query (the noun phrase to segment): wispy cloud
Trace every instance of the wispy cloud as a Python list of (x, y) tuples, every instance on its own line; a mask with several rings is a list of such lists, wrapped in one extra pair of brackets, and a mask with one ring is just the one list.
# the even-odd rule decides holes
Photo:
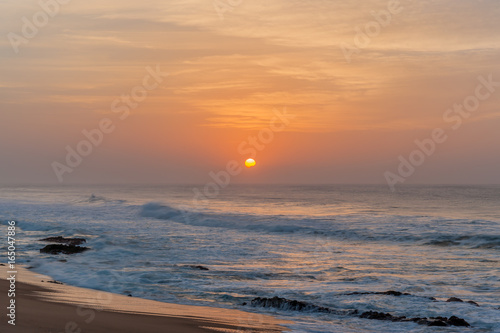
[[(291, 105), (310, 121), (301, 124), (301, 130), (323, 130), (343, 127), (390, 126), (394, 124), (424, 123), (430, 120), (435, 109), (445, 105), (445, 100), (460, 93), (460, 82), (483, 69), (498, 69), (500, 36), (490, 32), (499, 30), (499, 6), (493, 1), (482, 1), (478, 4), (467, 1), (400, 1), (404, 11), (358, 56), (354, 64), (346, 64), (339, 49), (339, 43), (353, 39), (355, 27), (373, 19), (370, 13), (384, 9), (388, 1), (354, 1), (349, 3), (338, 1), (246, 1), (225, 16), (225, 21), (220, 20), (210, 1), (178, 0), (166, 3), (162, 1), (122, 1), (73, 3), (33, 42), (21, 57), (11, 56), (7, 40), (1, 42), (2, 61), (5, 66), (0, 81), (4, 102), (13, 103), (17, 101), (88, 104), (89, 109), (97, 109), (133, 80), (134, 72), (139, 72), (144, 64), (158, 62), (171, 69), (175, 82), (158, 98), (167, 105), (174, 102), (206, 114), (206, 126), (257, 126), (273, 105)], [(29, 2), (3, 2), (4, 12), (9, 15), (2, 25), (3, 29), (20, 29), (20, 16), (32, 13), (37, 7)], [(421, 110), (409, 114), (412, 101), (418, 99)], [(448, 88), (438, 93), (434, 88), (435, 82)]]

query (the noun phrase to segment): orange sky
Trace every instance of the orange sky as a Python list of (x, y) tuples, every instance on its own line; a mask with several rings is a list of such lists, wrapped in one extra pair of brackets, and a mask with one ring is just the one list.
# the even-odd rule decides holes
[[(72, 172), (64, 175), (65, 183), (133, 182), (162, 183), (202, 183), (209, 180), (207, 173), (224, 169), (228, 161), (247, 159), (237, 150), (240, 145), (266, 128), (278, 109), (295, 115), (284, 131), (277, 132), (256, 158), (258, 166), (235, 177), (235, 183), (385, 183), (384, 172), (397, 170), (399, 155), (407, 156), (415, 147), (414, 140), (427, 138), (435, 127), (447, 129), (450, 138), (406, 181), (413, 183), (500, 183), (500, 130), (500, 90), (481, 103), (480, 108), (455, 131), (442, 119), (445, 111), (474, 92), (479, 75), (500, 81), (500, 6), (493, 0), (398, 1), (396, 13), (347, 61), (340, 45), (355, 45), (357, 31), (375, 22), (374, 13), (388, 10), (391, 1), (279, 0), (244, 0), (219, 16), (213, 3), (230, 3), (225, 0), (65, 1), (33, 37), (13, 48), (9, 35), (23, 36), (23, 17), (32, 22), (35, 14), (43, 10), (35, 0), (0, 1), (0, 30), (6, 38), (0, 39), (0, 151), (2, 155), (0, 183), (59, 183), (51, 164), (55, 161), (65, 164), (66, 146), (75, 147), (85, 138), (81, 131), (97, 128), (102, 118), (109, 118), (115, 127)], [(150, 67), (169, 74), (123, 121), (111, 106), (114, 100), (142, 85)]]

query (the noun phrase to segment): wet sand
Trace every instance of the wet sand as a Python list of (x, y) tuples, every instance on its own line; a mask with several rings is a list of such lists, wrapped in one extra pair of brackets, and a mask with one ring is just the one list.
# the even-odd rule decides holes
[(208, 307), (179, 305), (148, 300), (52, 283), (50, 277), (39, 275), (25, 269), (18, 268), (15, 297), (16, 313), (15, 327), (9, 324), (8, 309), (10, 299), (7, 295), (9, 288), (6, 266), (0, 266), (0, 307), (2, 315), (0, 321), (0, 332), (37, 333), (54, 332), (58, 333), (109, 332), (184, 332), (191, 333), (214, 332), (284, 332), (283, 322), (272, 317), (235, 310)]

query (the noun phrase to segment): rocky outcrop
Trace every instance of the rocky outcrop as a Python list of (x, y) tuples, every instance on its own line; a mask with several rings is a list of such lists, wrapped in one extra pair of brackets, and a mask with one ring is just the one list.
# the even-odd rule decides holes
[(251, 306), (258, 307), (271, 308), (275, 308), (285, 310), (297, 311), (316, 312), (328, 313), (345, 315), (350, 314), (357, 314), (357, 310), (353, 310), (343, 311), (332, 309), (325, 307), (315, 305), (310, 303), (287, 299), (278, 297), (268, 298), (263, 298), (259, 297), (251, 300)]
[(464, 301), (459, 298), (453, 297), (449, 298), (446, 302), (462, 302)]
[(40, 250), (41, 253), (54, 254), (72, 254), (81, 253), (86, 251), (90, 249), (89, 248), (72, 245), (54, 244), (50, 244), (41, 249)]
[(199, 265), (189, 265), (191, 266), (187, 266), (193, 269), (203, 270), (204, 271), (208, 271), (209, 269), (209, 268)]
[[(458, 302), (463, 303), (464, 301), (462, 299), (454, 297), (452, 297), (445, 301), (448, 302)], [(474, 305), (478, 307), (479, 307), (479, 304), (473, 301), (470, 300), (466, 302), (466, 303)]]
[(468, 327), (471, 325), (463, 319), (455, 316), (451, 316), (448, 320), (448, 322), (447, 323), (453, 326), (459, 326)]
[(471, 325), (463, 319), (455, 316), (451, 316), (450, 318), (444, 317), (440, 317), (422, 318), (418, 317), (412, 318), (408, 318), (405, 316), (394, 316), (388, 313), (377, 312), (373, 311), (369, 311), (361, 314), (360, 317), (361, 318), (376, 320), (383, 320), (395, 322), (414, 322), (420, 325), (435, 326), (455, 326), (468, 327)]
[(53, 243), (63, 244), (72, 245), (80, 245), (86, 242), (86, 239), (82, 238), (65, 238), (61, 236), (56, 236), (58, 237), (50, 237), (43, 239), (39, 240), (41, 241)]
[(347, 295), (372, 295), (370, 294), (377, 295), (387, 295), (399, 297), (400, 296), (412, 296), (412, 295), (408, 293), (403, 293), (398, 291), (388, 290), (390, 291), (380, 292), (355, 292), (344, 294)]
[(252, 300), (251, 305), (255, 307), (256, 306), (267, 308), (276, 308), (285, 310), (298, 311), (303, 311), (326, 312), (330, 312), (330, 309), (310, 304), (305, 302), (301, 302), (296, 300), (290, 300), (283, 298), (278, 297), (268, 298), (261, 298), (259, 297)]
[(60, 236), (56, 237), (51, 237), (40, 239), (40, 241), (53, 243), (57, 244), (50, 244), (40, 249), (40, 253), (55, 254), (61, 254), (59, 253), (68, 254), (72, 254), (81, 253), (86, 251), (91, 248), (78, 246), (84, 243), (86, 243), (86, 239), (82, 238), (67, 238)]
[[(390, 291), (378, 292), (354, 292), (343, 294), (346, 295), (386, 295), (398, 297), (403, 296), (409, 296), (425, 298), (434, 301), (438, 302), (438, 301), (435, 297), (423, 296), (414, 295), (409, 293), (403, 293), (398, 291), (388, 290)], [(444, 302), (464, 302), (478, 307), (481, 306), (477, 303), (471, 300), (467, 301), (466, 302), (459, 298), (456, 297), (452, 297), (448, 299)]]
[(353, 292), (345, 294), (346, 295), (385, 295), (398, 297), (401, 296), (406, 296), (423, 297), (435, 301), (433, 300), (437, 300), (433, 297), (419, 296), (413, 295), (409, 293), (403, 293), (398, 291), (390, 290), (389, 291), (379, 292)]
[[(463, 319), (455, 316), (448, 317), (439, 317), (423, 318), (419, 317), (409, 318), (405, 316), (395, 316), (389, 313), (371, 311), (363, 312), (360, 316), (357, 310), (338, 310), (316, 305), (310, 303), (278, 297), (268, 298), (257, 297), (251, 301), (251, 306), (257, 307), (272, 308), (291, 311), (319, 312), (324, 313), (329, 313), (341, 315), (348, 315), (359, 316), (359, 318), (374, 320), (379, 320), (397, 322), (414, 322), (420, 325), (435, 326), (457, 326), (468, 327), (471, 325)], [(404, 294), (396, 295), (394, 294), (398, 292), (389, 291), (388, 295), (400, 296)]]

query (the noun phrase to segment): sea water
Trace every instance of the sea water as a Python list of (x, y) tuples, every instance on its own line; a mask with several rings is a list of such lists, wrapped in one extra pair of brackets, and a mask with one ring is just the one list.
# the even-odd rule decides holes
[[(500, 332), (500, 186), (406, 186), (393, 193), (385, 186), (338, 185), (320, 186), (267, 186), (233, 185), (204, 198), (195, 195), (203, 186), (12, 186), (0, 189), (0, 234), (6, 235), (8, 219), (17, 221), (18, 262), (67, 284), (167, 302), (235, 308), (256, 313), (255, 320), (263, 313), (294, 321), (290, 327), (293, 332)], [(249, 304), (253, 298), (276, 296), (300, 301), (336, 310), (378, 311), (409, 317), (458, 316), (470, 323), (472, 327), (427, 327), (415, 323), (369, 320), (350, 315), (253, 307)], [(92, 250), (76, 255), (47, 255), (38, 251), (47, 244), (38, 240), (49, 236), (84, 237)], [(410, 294), (397, 297), (373, 293), (392, 290)], [(464, 302), (445, 302), (450, 296), (478, 303), (480, 307)], [(1, 241), (2, 261), (6, 261), (7, 241)]]

